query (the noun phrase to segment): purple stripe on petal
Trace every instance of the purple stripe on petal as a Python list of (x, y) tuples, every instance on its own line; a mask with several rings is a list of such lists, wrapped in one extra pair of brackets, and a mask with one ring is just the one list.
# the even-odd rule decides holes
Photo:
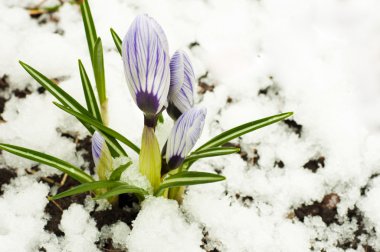
[(92, 154), (95, 165), (97, 166), (99, 159), (101, 155), (103, 146), (105, 142), (104, 138), (103, 138), (99, 132), (95, 131), (92, 137)]
[(170, 134), (167, 142), (166, 157), (166, 161), (168, 165), (170, 170), (179, 167), (182, 163), (184, 159), (194, 146), (196, 142), (199, 138), (203, 129), (206, 113), (206, 109), (192, 108), (180, 116), (176, 122)]
[(153, 19), (146, 15), (138, 15), (131, 25), (123, 41), (122, 47), (122, 51), (125, 73), (129, 89), (134, 99), (138, 106), (144, 113), (153, 114), (157, 114), (167, 102), (167, 97), (169, 89), (169, 83), (170, 73), (168, 55), (168, 43), (164, 32), (160, 25)]

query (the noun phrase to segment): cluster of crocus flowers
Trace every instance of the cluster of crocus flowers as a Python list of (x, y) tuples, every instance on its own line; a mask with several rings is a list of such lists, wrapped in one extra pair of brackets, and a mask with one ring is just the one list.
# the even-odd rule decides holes
[[(203, 128), (206, 113), (205, 109), (194, 108), (194, 85), (195, 79), (193, 69), (188, 56), (182, 51), (178, 51), (170, 58), (167, 38), (161, 26), (152, 18), (144, 14), (136, 17), (129, 29), (122, 43), (122, 55), (127, 83), (132, 96), (139, 109), (144, 113), (144, 126), (142, 135), (141, 148), (139, 155), (139, 171), (147, 177), (153, 188), (157, 189), (161, 182), (162, 167), (165, 167), (165, 171), (170, 171), (180, 167), (186, 156), (194, 146), (200, 135)], [(158, 116), (166, 109), (175, 122), (167, 142), (162, 152), (157, 140), (155, 132)]]

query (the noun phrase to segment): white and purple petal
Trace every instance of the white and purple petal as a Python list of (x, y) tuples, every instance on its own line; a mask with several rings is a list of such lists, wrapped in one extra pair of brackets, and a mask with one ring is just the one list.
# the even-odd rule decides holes
[(99, 132), (95, 131), (92, 137), (92, 152), (93, 160), (95, 164), (95, 166), (97, 166), (99, 162), (99, 160), (102, 154), (102, 150), (105, 143), (105, 141), (104, 139)]
[(178, 50), (173, 56), (170, 63), (170, 75), (171, 73), (170, 82), (170, 86), (168, 99), (169, 101), (169, 107), (173, 105), (174, 109), (170, 107), (169, 111), (177, 111), (181, 114), (193, 107), (194, 101), (194, 93), (195, 77), (192, 65), (188, 56), (184, 51)]
[(196, 142), (199, 138), (203, 129), (206, 113), (206, 109), (192, 108), (181, 115), (176, 122), (170, 134), (167, 142), (166, 157), (166, 161), (170, 170), (179, 167), (194, 146)]
[(126, 78), (131, 94), (139, 108), (147, 115), (156, 115), (166, 103), (169, 89), (170, 76), (168, 48), (168, 43), (164, 31), (156, 21), (145, 14), (137, 16), (131, 25), (123, 41), (122, 48), (122, 53)]

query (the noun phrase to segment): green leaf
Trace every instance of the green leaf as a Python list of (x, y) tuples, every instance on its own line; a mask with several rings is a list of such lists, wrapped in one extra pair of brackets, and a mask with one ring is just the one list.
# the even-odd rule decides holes
[(116, 32), (111, 28), (110, 30), (113, 40), (118, 51), (121, 56), (122, 53), (122, 41)]
[(120, 166), (114, 170), (111, 174), (109, 178), (109, 180), (114, 181), (120, 180), (120, 178), (122, 174), (132, 163), (131, 161), (125, 164)]
[(97, 101), (95, 97), (93, 89), (85, 69), (81, 61), (82, 60), (78, 60), (79, 68), (82, 84), (83, 89), (87, 105), (88, 110), (92, 116), (101, 122), (102, 122), (102, 120), (100, 112)]
[(94, 200), (111, 198), (111, 197), (126, 193), (130, 193), (134, 194), (141, 200), (143, 200), (148, 193), (148, 192), (141, 188), (135, 186), (129, 185), (125, 184), (127, 185), (123, 185), (115, 187), (111, 189), (105, 193), (94, 198), (96, 199)]
[(84, 114), (80, 114), (69, 108), (61, 105), (55, 102), (54, 103), (56, 106), (79, 119), (84, 121), (98, 130), (102, 132), (106, 135), (106, 134), (115, 138), (119, 140), (125, 144), (137, 153), (141, 152), (140, 151), (138, 147), (125, 137), (119, 133), (112, 129), (95, 120)]
[[(49, 92), (59, 101), (64, 105), (77, 112), (84, 114), (88, 114), (88, 111), (72, 97), (51, 80), (39, 72), (35, 69), (25, 63), (21, 61), (19, 61), (19, 62), (24, 69), (40, 84)], [(92, 133), (95, 131), (85, 123), (81, 121), (84, 126)]]
[(239, 152), (240, 150), (239, 148), (229, 147), (213, 147), (215, 148), (211, 148), (195, 152), (191, 153), (187, 158), (186, 156), (185, 162), (188, 162), (195, 161), (202, 158), (213, 157), (218, 156), (227, 155)]
[(55, 168), (67, 174), (74, 179), (82, 183), (91, 182), (95, 180), (92, 177), (79, 168), (67, 162), (46, 154), (33, 150), (22, 147), (12, 145), (8, 144), (0, 144), (0, 149), (7, 151), (11, 153), (27, 159), (35, 161)]
[(102, 104), (107, 101), (106, 100), (106, 96), (105, 77), (104, 62), (103, 55), (103, 50), (102, 43), (100, 38), (98, 38), (95, 44), (93, 57), (93, 67), (98, 95), (100, 103), (101, 104)]
[(177, 173), (168, 177), (163, 181), (155, 194), (157, 196), (158, 196), (167, 188), (168, 188), (193, 185), (200, 184), (211, 183), (221, 181), (225, 179), (225, 177), (220, 175), (209, 173), (204, 172), (188, 171), (183, 171), (178, 173)]
[(51, 197), (48, 199), (55, 200), (74, 195), (79, 194), (90, 191), (95, 191), (96, 189), (109, 188), (115, 187), (124, 184), (123, 182), (117, 181), (96, 181), (92, 182), (84, 183), (75, 187), (58, 194)]
[(92, 62), (94, 62), (94, 49), (96, 41), (98, 37), (96, 31), (93, 20), (89, 4), (88, 5), (88, 0), (83, 0), (82, 4), (80, 5), (83, 21), (84, 26), (88, 45), (88, 47)]
[(294, 114), (291, 112), (287, 112), (289, 113), (284, 113), (269, 117), (264, 118), (250, 122), (241, 125), (226, 131), (216, 136), (200, 147), (194, 152), (196, 152), (210, 148), (220, 146), (225, 143), (226, 143), (231, 140), (253, 131), (277, 122), (282, 120)]

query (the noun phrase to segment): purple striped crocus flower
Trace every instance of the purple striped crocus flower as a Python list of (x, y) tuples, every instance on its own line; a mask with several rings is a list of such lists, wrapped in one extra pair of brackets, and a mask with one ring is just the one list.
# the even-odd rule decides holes
[(170, 86), (168, 99), (169, 103), (167, 111), (170, 116), (175, 120), (176, 120), (186, 111), (193, 107), (194, 101), (193, 92), (194, 94), (194, 89), (195, 77), (192, 65), (188, 56), (184, 51), (178, 49), (172, 57), (170, 63)]
[(181, 115), (176, 122), (169, 136), (167, 143), (166, 160), (169, 170), (173, 170), (180, 166), (183, 162), (186, 156), (191, 150), (200, 136), (205, 122), (206, 110), (205, 108), (200, 109), (198, 108), (191, 108)]
[(137, 105), (144, 113), (146, 119), (151, 120), (155, 118), (158, 113), (162, 110), (167, 101), (167, 97), (169, 89), (170, 77), (170, 72), (169, 65), (170, 61), (168, 43), (165, 33), (159, 24), (152, 18), (145, 14), (136, 17), (129, 29), (122, 43), (122, 55), (125, 73), (129, 89)]

